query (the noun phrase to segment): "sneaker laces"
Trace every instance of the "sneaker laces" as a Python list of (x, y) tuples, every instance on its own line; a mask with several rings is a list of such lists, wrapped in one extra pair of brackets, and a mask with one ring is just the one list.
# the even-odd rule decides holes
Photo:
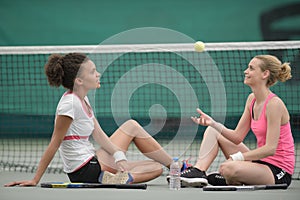
[(194, 170), (194, 167), (188, 167), (187, 169), (181, 172), (181, 174), (183, 174), (190, 173), (193, 168)]

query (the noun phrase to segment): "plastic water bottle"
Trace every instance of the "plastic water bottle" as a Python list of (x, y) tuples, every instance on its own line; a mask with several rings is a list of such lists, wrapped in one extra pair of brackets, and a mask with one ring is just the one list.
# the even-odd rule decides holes
[(170, 174), (169, 172), (170, 177), (169, 188), (172, 190), (180, 190), (181, 186), (180, 175), (180, 167), (179, 162), (177, 157), (175, 157), (174, 159), (173, 157), (173, 162), (171, 163), (170, 170)]

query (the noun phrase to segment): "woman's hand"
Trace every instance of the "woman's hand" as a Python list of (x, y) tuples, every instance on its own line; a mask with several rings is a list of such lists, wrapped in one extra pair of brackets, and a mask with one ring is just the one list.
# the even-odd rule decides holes
[(4, 185), (5, 187), (20, 186), (36, 186), (38, 183), (36, 181), (32, 180), (25, 180), (21, 181), (17, 181), (8, 183)]
[(119, 170), (119, 171), (124, 172), (130, 171), (129, 170), (129, 168), (127, 160), (121, 160), (116, 163), (116, 164)]
[(204, 126), (212, 126), (216, 123), (210, 116), (206, 114), (201, 110), (198, 108), (197, 107), (197, 112), (201, 115), (198, 117), (191, 117), (192, 120), (197, 124)]

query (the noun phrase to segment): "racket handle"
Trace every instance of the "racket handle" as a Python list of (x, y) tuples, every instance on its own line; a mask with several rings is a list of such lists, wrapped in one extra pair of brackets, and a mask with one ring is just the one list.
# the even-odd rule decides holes
[(147, 188), (147, 184), (120, 184), (115, 186), (117, 187), (115, 188), (120, 189), (141, 189), (146, 190)]
[(277, 189), (287, 189), (288, 185), (286, 184), (276, 184), (274, 185), (264, 185), (266, 186), (262, 189), (268, 190)]

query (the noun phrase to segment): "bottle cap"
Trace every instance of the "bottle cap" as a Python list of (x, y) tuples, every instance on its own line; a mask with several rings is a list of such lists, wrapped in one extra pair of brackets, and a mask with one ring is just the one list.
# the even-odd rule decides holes
[(173, 161), (177, 162), (179, 159), (178, 157), (173, 157)]

